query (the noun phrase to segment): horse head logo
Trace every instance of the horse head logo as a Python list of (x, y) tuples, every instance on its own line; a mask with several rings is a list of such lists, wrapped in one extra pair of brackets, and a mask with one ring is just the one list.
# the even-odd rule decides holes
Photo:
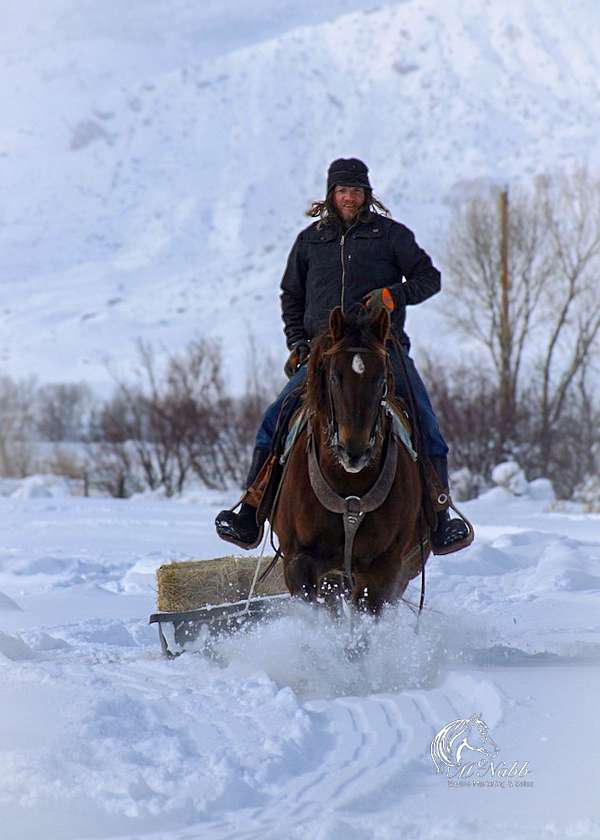
[(478, 760), (483, 757), (492, 758), (499, 752), (499, 748), (489, 734), (488, 726), (482, 719), (480, 713), (473, 713), (469, 719), (457, 719), (443, 727), (434, 737), (431, 744), (430, 752), (438, 774), (444, 772), (448, 775), (468, 761)]

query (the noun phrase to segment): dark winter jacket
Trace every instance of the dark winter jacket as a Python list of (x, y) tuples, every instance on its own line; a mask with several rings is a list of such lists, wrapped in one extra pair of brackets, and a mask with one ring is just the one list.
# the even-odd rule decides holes
[(281, 284), (282, 315), (287, 343), (289, 348), (299, 341), (309, 339), (321, 332), (328, 322), (329, 312), (343, 301), (344, 310), (361, 301), (371, 290), (383, 287), (390, 288), (396, 305), (392, 315), (392, 328), (403, 344), (409, 348), (410, 342), (404, 330), (406, 306), (420, 303), (440, 291), (440, 274), (425, 251), (418, 246), (412, 232), (405, 226), (379, 214), (371, 213), (367, 221), (356, 222), (344, 232), (344, 226), (336, 220), (318, 227), (317, 221), (301, 232), (294, 243)]

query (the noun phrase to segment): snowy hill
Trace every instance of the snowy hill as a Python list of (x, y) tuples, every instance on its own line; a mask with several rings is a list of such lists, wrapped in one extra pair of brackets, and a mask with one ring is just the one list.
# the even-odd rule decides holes
[[(499, 4), (480, 0), (411, 0), (385, 3), (329, 2), (324, 12), (316, 1), (194, 2), (179, 0), (101, 4), (79, 0), (8, 0), (0, 43), (2, 127), (0, 134), (0, 174), (4, 198), (0, 215), (0, 307), (3, 318), (0, 361), (8, 374), (106, 383), (105, 359), (117, 360), (125, 371), (131, 364), (137, 336), (176, 349), (197, 334), (229, 338), (228, 359), (244, 359), (249, 332), (283, 358), (277, 287), (294, 235), (307, 222), (302, 214), (309, 199), (322, 196), (327, 163), (341, 154), (366, 158), (377, 193), (439, 262), (442, 255), (451, 202), (472, 182), (520, 179), (582, 161), (600, 167), (595, 133), (600, 122), (600, 14), (596, 0), (576, 0), (568, 4), (523, 0)], [(409, 328), (422, 345), (437, 328), (438, 299), (410, 313)]]

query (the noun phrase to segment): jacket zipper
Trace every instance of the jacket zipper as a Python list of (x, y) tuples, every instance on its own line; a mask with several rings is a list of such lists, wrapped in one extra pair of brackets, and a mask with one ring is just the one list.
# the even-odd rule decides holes
[(340, 243), (341, 253), (342, 274), (341, 289), (341, 299), (340, 303), (342, 312), (344, 315), (344, 306), (345, 284), (345, 280), (346, 268), (344, 258), (344, 245), (346, 237), (357, 223), (355, 221), (342, 235)]

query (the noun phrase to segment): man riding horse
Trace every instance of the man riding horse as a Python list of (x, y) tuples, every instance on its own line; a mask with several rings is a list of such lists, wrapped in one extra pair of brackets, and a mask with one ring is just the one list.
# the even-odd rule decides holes
[[(392, 339), (388, 346), (396, 393), (410, 405), (413, 400), (421, 429), (424, 450), (447, 494), (448, 482), (447, 445), (441, 433), (425, 387), (409, 354), (410, 341), (404, 329), (407, 306), (419, 304), (441, 290), (440, 273), (407, 227), (391, 219), (388, 211), (373, 195), (366, 165), (360, 159), (336, 159), (328, 169), (326, 200), (313, 203), (306, 215), (318, 219), (299, 234), (290, 253), (281, 285), (282, 314), (289, 355), (285, 368), (289, 381), (273, 404), (267, 410), (258, 431), (246, 487), (251, 487), (269, 456), (281, 408), (287, 396), (305, 382), (311, 340), (327, 326), (331, 311), (338, 305), (344, 311), (362, 303), (374, 312), (386, 308), (390, 314)], [(244, 500), (238, 513), (229, 510), (221, 511), (216, 518), (216, 528), (220, 536), (243, 547), (254, 547), (260, 531), (254, 506)], [(432, 547), (447, 553), (464, 545), (469, 530), (462, 520), (451, 517), (447, 509), (438, 513), (436, 530), (431, 533)]]

